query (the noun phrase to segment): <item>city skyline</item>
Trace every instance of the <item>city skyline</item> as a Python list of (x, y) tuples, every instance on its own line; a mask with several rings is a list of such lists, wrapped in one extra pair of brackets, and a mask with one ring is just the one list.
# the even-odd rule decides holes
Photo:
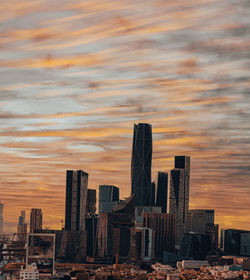
[(129, 196), (131, 177), (130, 171), (133, 130), (134, 123), (148, 123), (152, 125), (153, 140), (152, 181), (157, 181), (158, 171), (165, 172), (173, 169), (174, 155), (188, 155), (192, 158), (190, 193), (190, 209), (210, 208), (215, 210), (215, 218), (220, 227), (250, 229), (249, 183), (250, 179), (249, 104), (249, 32), (250, 20), (246, 13), (249, 9), (249, 1), (217, 0), (196, 0), (186, 4), (181, 1), (118, 1), (78, 1), (64, 2), (58, 7), (57, 1), (11, 1), (2, 0), (0, 8), (1, 17), (0, 40), (0, 199), (4, 206), (3, 214), (5, 230), (15, 231), (21, 209), (29, 213), (32, 208), (43, 209), (44, 227), (60, 228), (65, 208), (65, 170), (85, 170), (89, 175), (89, 188), (98, 190), (99, 185), (105, 184), (119, 186), (121, 199)]

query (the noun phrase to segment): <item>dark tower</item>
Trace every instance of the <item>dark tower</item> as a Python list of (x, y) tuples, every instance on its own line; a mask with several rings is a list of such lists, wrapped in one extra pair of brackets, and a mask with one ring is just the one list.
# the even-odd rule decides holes
[(88, 174), (81, 170), (74, 171), (72, 170), (67, 170), (66, 177), (66, 198), (65, 221), (65, 230), (80, 231), (85, 230), (85, 222), (86, 204), (87, 192), (88, 178)]
[(175, 156), (175, 169), (171, 170), (170, 175), (170, 213), (176, 214), (176, 222), (177, 236), (176, 241), (178, 245), (180, 245), (184, 232), (185, 228), (185, 224), (188, 213), (189, 205), (189, 196), (190, 174), (190, 157), (186, 156)]
[(168, 191), (168, 173), (162, 172), (158, 172), (158, 178), (157, 191), (156, 206), (162, 208), (162, 213), (167, 213), (167, 209)]
[(138, 125), (134, 125), (133, 143), (131, 165), (131, 194), (136, 194), (137, 206), (150, 206), (151, 204), (151, 177), (152, 150), (152, 128), (150, 124), (140, 123)]

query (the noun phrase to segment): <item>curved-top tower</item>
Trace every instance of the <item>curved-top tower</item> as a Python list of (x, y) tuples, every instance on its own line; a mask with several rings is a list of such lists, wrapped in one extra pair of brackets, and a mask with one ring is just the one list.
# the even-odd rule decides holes
[(137, 202), (137, 206), (151, 206), (152, 203), (150, 195), (151, 189), (151, 175), (152, 153), (152, 125), (145, 123), (134, 124), (133, 145), (132, 149), (131, 168), (131, 194), (135, 194)]

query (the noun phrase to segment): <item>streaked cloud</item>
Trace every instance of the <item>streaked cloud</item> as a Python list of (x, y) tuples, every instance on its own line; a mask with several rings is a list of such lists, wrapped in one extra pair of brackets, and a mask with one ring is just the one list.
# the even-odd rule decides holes
[(70, 1), (59, 1), (2, 0), (0, 7), (0, 129), (0, 198), (5, 204), (4, 215), (6, 230), (15, 230), (20, 210), (41, 207), (44, 211), (45, 226), (60, 228), (64, 213), (65, 189), (65, 170), (70, 169), (82, 169), (89, 173), (89, 187), (97, 189), (99, 184), (107, 183), (119, 185), (122, 197), (130, 195), (130, 162), (132, 142), (133, 123), (148, 122), (153, 125), (154, 149), (152, 178), (156, 179), (157, 171), (164, 171), (172, 169), (174, 155), (186, 154), (192, 157), (191, 208), (215, 208), (217, 222), (223, 227), (234, 227), (250, 229), (248, 210), (250, 153), (249, 131), (250, 83), (249, 74), (250, 66), (250, 33), (249, 0), (195, 0), (191, 3), (179, 0), (171, 1), (116, 1), (112, 0)]

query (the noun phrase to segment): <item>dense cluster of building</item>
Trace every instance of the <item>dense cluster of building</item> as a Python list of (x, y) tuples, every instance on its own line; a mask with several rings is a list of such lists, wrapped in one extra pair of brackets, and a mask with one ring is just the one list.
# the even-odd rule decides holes
[[(124, 263), (137, 264), (156, 261), (173, 266), (181, 266), (181, 260), (205, 260), (208, 255), (216, 255), (224, 253), (228, 255), (250, 256), (250, 232), (230, 229), (221, 231), (220, 249), (218, 239), (219, 227), (214, 221), (214, 210), (208, 209), (189, 209), (190, 171), (190, 156), (174, 156), (174, 168), (168, 172), (159, 171), (156, 183), (152, 181), (151, 174), (153, 144), (152, 139), (152, 128), (150, 124), (138, 123), (134, 128), (131, 164), (131, 194), (128, 198), (120, 199), (119, 188), (111, 184), (99, 186), (99, 214), (96, 206), (97, 199), (96, 190), (88, 188), (88, 173), (81, 170), (66, 170), (66, 179), (65, 223), (62, 230), (46, 230), (42, 228), (42, 209), (32, 209), (30, 215), (30, 223), (29, 230), (30, 234), (56, 234), (55, 254), (57, 262), (76, 262), (100, 264)], [(185, 263), (179, 269), (169, 270), (170, 279), (203, 279), (198, 276), (208, 274), (208, 279), (216, 279), (209, 276), (220, 275), (223, 270), (223, 274), (238, 274), (221, 268), (222, 267), (192, 272), (185, 273)], [(25, 244), (28, 231), (25, 215), (25, 211), (21, 211), (17, 229), (17, 240)], [(158, 266), (156, 270), (168, 270), (167, 266)], [(0, 231), (1, 229), (1, 213), (4, 205), (0, 204)], [(188, 265), (202, 266), (202, 263), (193, 263)], [(153, 273), (148, 279), (158, 279)], [(213, 263), (218, 265), (218, 259)]]
[[(120, 199), (118, 187), (113, 185), (99, 185), (99, 214), (96, 214), (96, 190), (88, 188), (88, 174), (81, 170), (66, 170), (66, 179), (65, 227), (60, 231), (42, 230), (42, 209), (32, 209), (30, 216), (30, 233), (47, 232), (56, 234), (56, 257), (63, 260), (78, 261), (90, 260), (92, 261), (113, 262), (117, 256), (119, 261), (149, 261), (154, 259), (167, 262), (171, 261), (175, 262), (180, 257), (202, 259), (209, 252), (215, 252), (218, 246), (218, 225), (214, 225), (214, 210), (189, 210), (190, 168), (190, 156), (175, 156), (174, 167), (170, 172), (159, 171), (157, 184), (151, 180), (152, 153), (153, 149), (152, 136), (152, 128), (150, 124), (140, 123), (134, 125), (133, 141), (131, 163), (131, 196), (123, 200)], [(22, 210), (18, 225), (18, 235), (20, 240), (24, 240), (27, 230), (27, 225), (25, 221), (25, 212)], [(180, 256), (175, 255), (178, 251)]]

